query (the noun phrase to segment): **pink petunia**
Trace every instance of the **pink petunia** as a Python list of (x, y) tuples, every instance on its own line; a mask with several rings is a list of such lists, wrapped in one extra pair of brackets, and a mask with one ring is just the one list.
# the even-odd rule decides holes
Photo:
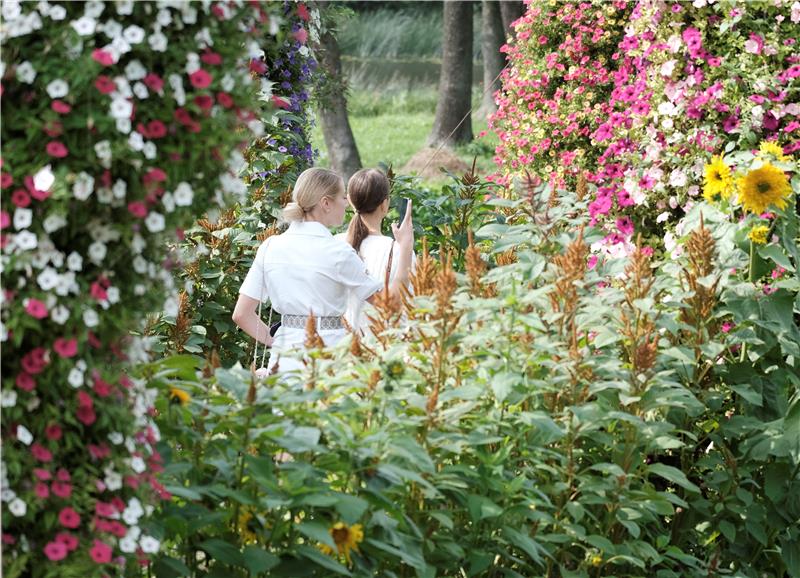
[(96, 515), (107, 518), (111, 518), (116, 517), (117, 513), (116, 509), (113, 504), (100, 501), (97, 501), (95, 505), (95, 511)]
[(110, 94), (116, 90), (116, 85), (112, 79), (107, 76), (103, 75), (99, 75), (96, 79), (94, 85), (102, 94)]
[(80, 524), (80, 517), (78, 513), (71, 507), (67, 506), (61, 510), (58, 517), (59, 521), (63, 526), (68, 528), (73, 529), (77, 528)]
[(46, 463), (52, 461), (53, 456), (51, 452), (40, 444), (34, 443), (31, 447), (31, 452), (34, 458), (38, 461), (44, 462)]
[(212, 83), (213, 77), (206, 71), (202, 69), (198, 69), (198, 70), (190, 74), (189, 77), (190, 82), (194, 88), (198, 89), (202, 89), (206, 88)]
[(96, 414), (92, 406), (79, 406), (76, 411), (76, 416), (78, 420), (86, 426), (92, 425), (96, 420)]
[(67, 482), (56, 481), (52, 483), (51, 487), (53, 494), (61, 498), (67, 499), (71, 496), (72, 488), (71, 484)]
[(43, 482), (37, 482), (34, 487), (34, 492), (38, 499), (47, 499), (49, 496), (49, 489), (47, 484)]
[(25, 306), (26, 313), (33, 317), (37, 319), (42, 319), (48, 317), (48, 311), (46, 305), (41, 301), (37, 299), (33, 298), (29, 298)]
[(163, 89), (164, 83), (163, 79), (158, 75), (154, 73), (149, 73), (144, 77), (143, 81), (146, 86), (155, 92), (159, 92)]
[(69, 471), (64, 468), (60, 468), (57, 472), (56, 475), (56, 479), (60, 481), (68, 482), (71, 481), (71, 476), (69, 472)]
[(33, 470), (34, 474), (39, 480), (44, 481), (50, 480), (52, 476), (50, 472), (42, 468), (34, 468)]
[(222, 64), (222, 57), (218, 53), (208, 50), (202, 54), (200, 58), (205, 64), (214, 65), (218, 65)]
[(4, 211), (0, 211), (0, 230), (4, 229), (9, 226), (11, 222), (11, 218), (8, 212)]
[(67, 148), (64, 144), (59, 141), (50, 141), (46, 146), (46, 150), (47, 154), (53, 157), (58, 158), (63, 158), (67, 156), (69, 152)]
[(154, 120), (147, 123), (147, 128), (148, 138), (152, 139), (156, 139), (163, 138), (167, 133), (167, 127), (162, 121), (158, 120)]
[(199, 95), (194, 98), (195, 104), (200, 108), (207, 111), (211, 109), (213, 105), (214, 101), (212, 97), (208, 95)]
[(130, 214), (134, 216), (139, 218), (143, 218), (147, 216), (148, 212), (146, 205), (140, 201), (134, 201), (129, 203), (127, 207)]
[(61, 427), (57, 424), (49, 424), (45, 429), (45, 436), (50, 440), (54, 441), (58, 441), (62, 436), (62, 431)]
[(26, 190), (22, 189), (18, 189), (13, 192), (11, 197), (11, 201), (15, 206), (20, 207), (28, 207), (31, 202), (30, 196)]
[(70, 113), (72, 109), (71, 105), (60, 100), (55, 100), (51, 102), (51, 109), (60, 114), (66, 114)]
[(290, 103), (286, 99), (277, 95), (272, 95), (271, 99), (274, 105), (279, 108), (284, 109), (289, 109)]
[(72, 338), (72, 339), (57, 338), (54, 343), (53, 346), (54, 351), (62, 358), (70, 358), (75, 356), (78, 352), (77, 339)]
[(24, 391), (32, 391), (36, 386), (36, 382), (34, 378), (29, 374), (23, 371), (16, 376), (15, 383), (18, 388)]
[(112, 556), (112, 548), (107, 544), (99, 540), (94, 540), (93, 545), (89, 552), (92, 559), (99, 564), (110, 563)]
[(0, 188), (8, 188), (13, 184), (14, 180), (10, 173), (2, 172), (0, 175)]
[(57, 541), (53, 541), (46, 544), (43, 551), (46, 556), (50, 561), (56, 562), (65, 558), (68, 554), (68, 550), (65, 544)]
[(92, 59), (104, 66), (109, 66), (114, 64), (114, 58), (112, 54), (101, 49), (94, 49), (91, 55)]
[(309, 20), (310, 16), (309, 12), (305, 4), (299, 3), (297, 6), (297, 11), (298, 17), (305, 21)]
[(224, 92), (220, 92), (216, 94), (216, 99), (219, 104), (225, 108), (231, 108), (234, 104), (234, 102), (230, 95)]
[(300, 28), (292, 34), (295, 40), (302, 44), (306, 43), (308, 36), (307, 32), (304, 28)]
[(71, 551), (77, 549), (79, 542), (78, 538), (74, 535), (68, 532), (60, 532), (55, 536), (55, 541), (59, 542), (65, 545), (68, 550)]

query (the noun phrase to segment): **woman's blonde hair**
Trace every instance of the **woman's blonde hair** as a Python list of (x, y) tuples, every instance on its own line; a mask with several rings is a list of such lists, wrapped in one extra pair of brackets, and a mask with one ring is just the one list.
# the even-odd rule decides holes
[(325, 197), (334, 197), (344, 191), (344, 182), (341, 176), (332, 170), (317, 167), (313, 167), (302, 172), (295, 183), (292, 194), (292, 201), (287, 204), (282, 213), (283, 219), (287, 222), (303, 221), (306, 214), (311, 211)]

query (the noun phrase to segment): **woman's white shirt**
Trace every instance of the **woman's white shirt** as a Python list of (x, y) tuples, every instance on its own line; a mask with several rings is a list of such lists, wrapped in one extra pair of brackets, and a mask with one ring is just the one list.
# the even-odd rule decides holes
[[(308, 315), (313, 312), (316, 317), (344, 315), (350, 297), (364, 301), (382, 288), (382, 283), (368, 275), (365, 264), (349, 244), (333, 237), (327, 227), (318, 222), (292, 222), (285, 233), (267, 238), (261, 245), (239, 293), (263, 302), (269, 298), (274, 314)], [(276, 355), (291, 349), (302, 348), (305, 338), (305, 329), (282, 327), (277, 332), (270, 357), (269, 368), (276, 362)], [(319, 332), (326, 345), (333, 345), (346, 334), (342, 329)], [(293, 361), (281, 359), (280, 364), (281, 371), (298, 367)]]
[[(358, 253), (366, 267), (367, 273), (383, 287), (387, 268), (389, 264), (389, 257), (393, 250), (394, 240), (390, 237), (379, 235), (368, 235), (362, 242)], [(371, 307), (364, 299), (359, 299), (357, 294), (351, 293), (348, 298), (347, 310), (344, 316), (354, 331), (358, 330), (367, 331), (368, 327), (367, 313)], [(389, 278), (390, 283), (397, 276), (399, 261), (395, 245)], [(334, 237), (347, 243), (347, 237), (346, 232)], [(415, 271), (416, 257), (412, 252), (411, 270)]]

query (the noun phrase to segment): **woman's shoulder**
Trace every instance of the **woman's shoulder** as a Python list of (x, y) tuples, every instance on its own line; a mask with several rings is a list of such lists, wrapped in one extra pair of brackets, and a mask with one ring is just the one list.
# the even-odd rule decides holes
[(384, 248), (388, 249), (395, 240), (391, 237), (383, 235), (368, 235), (362, 242), (362, 249), (366, 246), (377, 248)]

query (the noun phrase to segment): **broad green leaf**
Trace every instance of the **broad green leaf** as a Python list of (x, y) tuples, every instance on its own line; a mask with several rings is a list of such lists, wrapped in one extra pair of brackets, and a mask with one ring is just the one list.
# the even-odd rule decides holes
[(776, 263), (776, 264), (790, 272), (794, 272), (795, 268), (792, 264), (787, 255), (781, 250), (779, 246), (772, 244), (768, 244), (758, 248), (758, 255), (765, 259), (770, 259)]
[(356, 496), (345, 494), (335, 494), (336, 502), (335, 507), (345, 523), (351, 525), (357, 522), (368, 508), (369, 504), (366, 500)]
[(335, 549), (336, 545), (331, 536), (329, 530), (325, 525), (315, 522), (303, 522), (296, 526), (301, 533), (313, 541), (321, 543)]
[(659, 476), (690, 491), (699, 493), (700, 489), (687, 478), (686, 475), (675, 467), (660, 463), (655, 463), (648, 466), (648, 471), (652, 474)]
[(313, 547), (305, 545), (301, 545), (297, 547), (297, 552), (302, 556), (320, 566), (341, 575), (348, 576), (352, 575), (347, 568), (331, 557), (324, 554), (317, 549)]
[(508, 526), (503, 526), (503, 534), (508, 537), (512, 544), (519, 548), (527, 554), (536, 565), (542, 566), (541, 554), (547, 554), (546, 550), (529, 536)]
[(226, 564), (237, 565), (242, 565), (242, 555), (238, 548), (229, 542), (216, 538), (212, 538), (199, 543), (198, 548), (205, 551), (212, 557)]
[(153, 572), (157, 578), (175, 578), (191, 575), (191, 570), (181, 560), (167, 556), (160, 556), (153, 562)]
[(244, 564), (248, 569), (251, 574), (257, 575), (270, 569), (276, 566), (280, 563), (280, 558), (260, 547), (255, 545), (249, 545), (244, 548), (243, 556)]

